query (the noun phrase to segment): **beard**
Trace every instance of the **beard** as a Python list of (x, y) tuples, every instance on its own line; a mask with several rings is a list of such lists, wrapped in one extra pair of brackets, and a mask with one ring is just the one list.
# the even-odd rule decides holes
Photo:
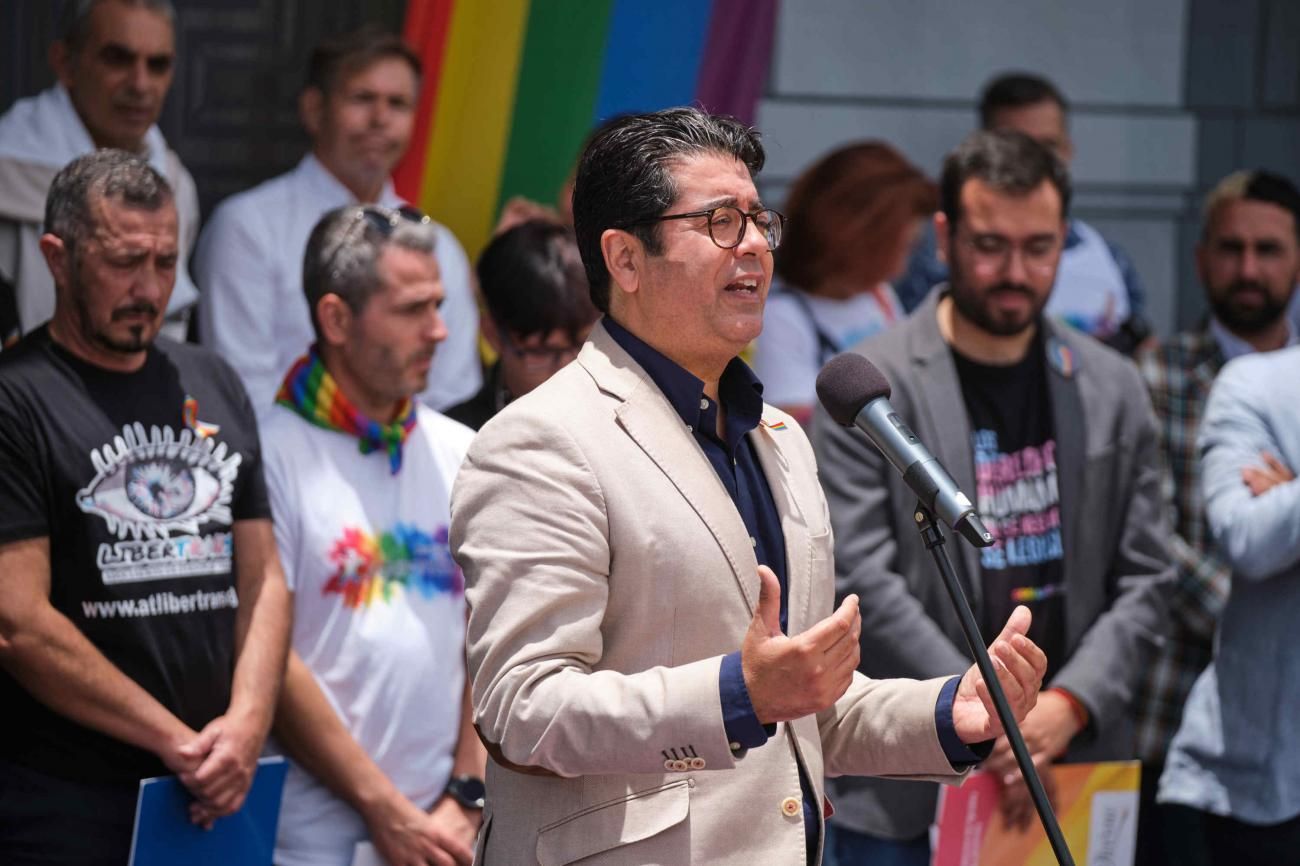
[[(138, 353), (151, 345), (159, 329), (157, 306), (147, 301), (139, 301), (121, 306), (113, 310), (107, 325), (100, 325), (95, 321), (87, 302), (88, 289), (80, 284), (71, 287), (78, 311), (78, 317), (83, 338), (88, 342), (114, 353), (129, 354)], [(114, 323), (133, 315), (148, 315), (149, 322), (136, 322), (123, 329), (110, 327)]]
[[(1046, 297), (1042, 297), (1031, 287), (1025, 284), (1003, 281), (982, 289), (975, 289), (968, 286), (959, 267), (953, 266), (951, 270), (949, 293), (955, 308), (960, 315), (987, 333), (1001, 337), (1017, 336), (1037, 324), (1046, 303)], [(992, 302), (992, 296), (1004, 292), (1018, 293), (1026, 297), (1030, 304), (1028, 313), (1023, 316), (999, 313)]]
[[(1237, 280), (1222, 290), (1210, 292), (1210, 305), (1213, 313), (1218, 320), (1234, 332), (1245, 335), (1257, 334), (1273, 326), (1287, 313), (1290, 297), (1280, 299), (1274, 296), (1263, 283), (1253, 280)], [(1247, 291), (1257, 292), (1262, 299), (1260, 304), (1248, 305), (1237, 302), (1240, 294)]]

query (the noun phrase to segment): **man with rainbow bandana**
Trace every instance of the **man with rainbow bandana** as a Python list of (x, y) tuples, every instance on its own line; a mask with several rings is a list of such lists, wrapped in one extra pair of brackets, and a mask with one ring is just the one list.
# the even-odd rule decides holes
[(469, 864), (482, 806), (484, 753), (473, 731), (464, 681), (464, 581), (447, 548), (450, 488), (473, 432), (412, 399), (424, 389), (435, 351), (449, 333), (439, 311), (445, 296), (434, 251), (436, 228), (416, 210), (353, 205), (332, 211), (315, 226), (306, 247), (303, 282), (317, 340), (287, 373), (264, 428), (267, 480), (276, 521), (276, 539), (294, 601), (292, 648), (274, 731), (293, 763), (284, 793), (275, 860), (282, 866), (348, 866), (366, 842), (388, 863)]

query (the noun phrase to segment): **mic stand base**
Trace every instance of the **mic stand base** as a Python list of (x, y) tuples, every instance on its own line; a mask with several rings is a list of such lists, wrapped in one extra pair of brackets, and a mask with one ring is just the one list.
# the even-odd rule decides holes
[(975, 619), (956, 576), (944, 546), (945, 538), (928, 507), (918, 502), (914, 516), (925, 546), (932, 553), (960, 622), (968, 644), (987, 687), (1019, 768), (1027, 783), (1031, 797), (1059, 866), (1074, 866), (1074, 862), (1016, 721), (1012, 713)]

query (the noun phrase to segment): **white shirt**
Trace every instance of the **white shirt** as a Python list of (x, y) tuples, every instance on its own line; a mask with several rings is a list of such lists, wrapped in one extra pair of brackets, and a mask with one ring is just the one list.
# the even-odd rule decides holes
[[(35, 96), (17, 101), (0, 119), (0, 275), (13, 283), (23, 331), (31, 331), (52, 317), (55, 305), (54, 280), (39, 249), (46, 193), (54, 175), (68, 163), (97, 149), (64, 87), (56, 85)], [(188, 312), (199, 298), (186, 266), (198, 232), (200, 215), (196, 188), (193, 179), (166, 142), (157, 125), (150, 126), (144, 137), (145, 158), (171, 185), (178, 216), (179, 252), (175, 283), (167, 309), (166, 335), (183, 341)]]
[(753, 368), (763, 385), (763, 399), (770, 404), (785, 407), (811, 406), (816, 403), (815, 378), (827, 359), (818, 338), (819, 331), (834, 345), (836, 352), (846, 350), (862, 340), (889, 327), (904, 316), (892, 286), (882, 284), (873, 292), (863, 292), (844, 299), (834, 299), (802, 293), (796, 296), (788, 289), (771, 293), (765, 307), (763, 330), (756, 343)]
[[(219, 352), (240, 374), (259, 417), (265, 417), (290, 366), (315, 341), (309, 309), (302, 287), (303, 258), (308, 237), (319, 219), (331, 209), (357, 203), (352, 193), (310, 153), (294, 169), (224, 201), (214, 212), (198, 241), (193, 270), (200, 289), (200, 341)], [(436, 254), (446, 295), (441, 311), (450, 335), (438, 348), (421, 401), (439, 410), (466, 400), (480, 389), (482, 375), (478, 350), (478, 316), (469, 261), (460, 243), (447, 228), (437, 223)], [(390, 180), (384, 187), (378, 202), (390, 208), (406, 203), (396, 195)]]
[(1070, 230), (1077, 239), (1062, 251), (1053, 290), (1045, 308), (1046, 315), (1064, 320), (1078, 329), (1102, 340), (1112, 335), (1132, 316), (1128, 285), (1109, 245), (1101, 234), (1085, 222), (1076, 219), (1070, 222)]
[[(401, 792), (420, 808), (429, 809), (444, 789), (450, 775), (459, 729), (464, 673), (463, 648), (465, 617), (464, 582), (448, 548), (449, 504), (452, 483), (474, 432), (424, 406), (417, 406), (417, 423), (404, 446), (402, 468), (392, 475), (384, 451), (361, 455), (355, 436), (317, 427), (285, 407), (272, 405), (262, 429), (266, 475), (273, 511), (278, 552), (294, 599), (293, 645), (351, 735)], [(292, 765), (284, 787), (274, 861), (281, 866), (349, 866), (355, 846), (368, 835), (362, 817), (306, 772)]]

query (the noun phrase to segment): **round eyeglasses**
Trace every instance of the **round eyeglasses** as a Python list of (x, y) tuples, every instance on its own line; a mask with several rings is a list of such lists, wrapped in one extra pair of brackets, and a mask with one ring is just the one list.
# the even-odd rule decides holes
[(686, 213), (662, 215), (628, 223), (625, 227), (669, 220), (706, 218), (710, 237), (715, 245), (724, 249), (733, 249), (742, 242), (750, 220), (763, 235), (769, 251), (774, 251), (780, 244), (786, 219), (784, 215), (773, 209), (761, 209), (747, 213), (734, 206), (724, 205), (707, 210)]

